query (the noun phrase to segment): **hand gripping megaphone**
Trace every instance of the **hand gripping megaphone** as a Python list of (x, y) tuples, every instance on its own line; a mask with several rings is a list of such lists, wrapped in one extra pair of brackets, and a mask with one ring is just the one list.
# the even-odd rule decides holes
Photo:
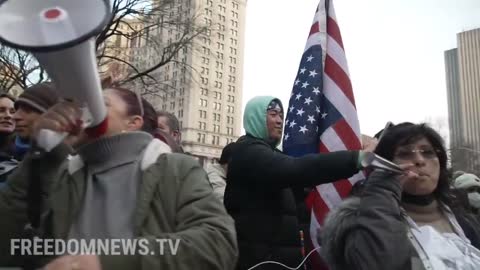
[[(63, 98), (75, 100), (83, 106), (85, 129), (88, 136), (97, 137), (106, 132), (107, 124), (107, 113), (103, 98), (101, 84), (97, 67), (95, 44), (95, 36), (101, 32), (111, 18), (111, 12), (109, 0), (43, 0), (39, 1), (25, 0), (0, 0), (0, 42), (8, 46), (31, 52), (52, 79)], [(68, 134), (59, 134), (49, 130), (42, 130), (37, 139), (38, 145), (48, 151), (62, 141)]]

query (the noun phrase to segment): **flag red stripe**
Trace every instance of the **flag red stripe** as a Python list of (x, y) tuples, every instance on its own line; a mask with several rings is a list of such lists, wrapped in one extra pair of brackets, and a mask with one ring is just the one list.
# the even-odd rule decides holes
[(343, 49), (344, 49), (343, 42), (340, 31), (339, 27), (335, 20), (334, 20), (329, 16), (327, 16), (327, 34), (333, 38), (339, 45)]
[(329, 151), (325, 145), (322, 141), (320, 141), (319, 146), (319, 153), (328, 153)]
[(320, 193), (315, 189), (313, 192), (315, 193), (313, 197), (314, 199), (314, 204), (313, 211), (316, 219), (320, 225), (323, 225), (323, 223), (329, 211), (329, 208), (322, 198)]
[(344, 118), (342, 118), (333, 125), (333, 128), (344, 144), (346, 148), (346, 149), (353, 150), (360, 150), (361, 148), (361, 144), (356, 134), (348, 123)]
[(352, 184), (347, 180), (340, 180), (342, 181), (337, 181), (333, 183), (338, 193), (342, 199), (346, 198), (350, 193), (352, 186)]
[(356, 107), (351, 83), (349, 77), (345, 72), (327, 53), (325, 61), (325, 74), (329, 76), (338, 86), (341, 89), (345, 95), (350, 101), (354, 107)]
[(309, 35), (310, 36), (319, 32), (319, 23), (317, 22), (315, 22), (311, 27)]

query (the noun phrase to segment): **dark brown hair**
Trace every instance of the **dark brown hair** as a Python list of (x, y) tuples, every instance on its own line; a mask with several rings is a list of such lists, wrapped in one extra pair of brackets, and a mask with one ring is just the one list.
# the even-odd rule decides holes
[(127, 105), (127, 115), (129, 116), (138, 115), (142, 117), (144, 122), (141, 130), (149, 133), (153, 135), (158, 127), (157, 116), (156, 112), (153, 106), (146, 100), (138, 94), (128, 89), (120, 87), (112, 87), (108, 88), (114, 90), (118, 95)]
[(384, 158), (391, 161), (393, 160), (395, 152), (398, 147), (413, 143), (423, 138), (427, 139), (436, 151), (440, 166), (440, 173), (437, 188), (434, 190), (433, 195), (442, 202), (451, 207), (453, 202), (454, 197), (451, 191), (448, 174), (447, 162), (448, 158), (444, 142), (440, 135), (433, 129), (426, 124), (416, 124), (405, 122), (388, 128), (375, 149), (375, 153)]

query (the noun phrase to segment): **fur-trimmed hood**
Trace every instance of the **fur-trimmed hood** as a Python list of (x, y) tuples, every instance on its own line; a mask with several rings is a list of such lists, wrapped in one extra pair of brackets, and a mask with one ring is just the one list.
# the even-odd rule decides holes
[(321, 232), (319, 241), (322, 246), (321, 252), (322, 256), (328, 264), (331, 270), (341, 270), (346, 268), (343, 264), (344, 258), (344, 239), (341, 238), (346, 235), (344, 234), (354, 222), (353, 221), (356, 217), (356, 213), (360, 206), (360, 197), (351, 197), (342, 202), (338, 207), (331, 211), (328, 214)]

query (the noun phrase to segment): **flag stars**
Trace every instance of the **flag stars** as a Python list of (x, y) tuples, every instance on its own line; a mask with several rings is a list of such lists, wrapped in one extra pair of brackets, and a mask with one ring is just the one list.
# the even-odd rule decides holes
[(317, 74), (318, 75), (319, 74), (315, 71), (317, 70), (311, 70), (313, 71), (309, 71), (309, 76), (314, 78)]
[(300, 131), (298, 132), (302, 132), (304, 134), (309, 130), (305, 127), (307, 126), (305, 125), (300, 127)]
[(299, 84), (300, 82), (301, 81), (297, 78), (294, 83), (295, 86)]
[(325, 112), (321, 114), (322, 119), (325, 119), (326, 118), (328, 114)]
[(312, 123), (316, 121), (313, 115), (308, 115), (308, 119), (307, 122), (311, 122), (309, 123), (314, 124)]
[(287, 132), (284, 137), (284, 140), (287, 141), (289, 137), (289, 135)]
[(304, 74), (305, 73), (307, 69), (305, 67), (301, 69), (300, 70), (300, 74)]
[(292, 105), (289, 109), (290, 114), (292, 112), (294, 112), (292, 111), (296, 108), (293, 106)]
[(317, 108), (315, 109), (318, 114), (322, 113), (321, 112), (319, 107), (318, 106), (314, 106)]
[(297, 94), (295, 99), (297, 100), (301, 100), (299, 99), (303, 96), (300, 94), (301, 93)]
[(297, 115), (298, 115), (302, 116), (305, 112), (302, 107), (300, 110), (297, 110)]
[(320, 94), (320, 92), (319, 87), (314, 87), (313, 90), (314, 88), (313, 93), (315, 93), (316, 95)]
[(294, 122), (296, 121), (294, 120), (289, 123), (289, 127), (292, 128), (298, 123)]
[(307, 82), (302, 83), (302, 88), (307, 88), (307, 86), (311, 85), (306, 81)]
[(307, 57), (307, 62), (311, 62), (314, 58), (313, 55), (311, 55)]
[(309, 97), (307, 97), (304, 102), (304, 104), (310, 105), (311, 101), (312, 102), (314, 101)]

